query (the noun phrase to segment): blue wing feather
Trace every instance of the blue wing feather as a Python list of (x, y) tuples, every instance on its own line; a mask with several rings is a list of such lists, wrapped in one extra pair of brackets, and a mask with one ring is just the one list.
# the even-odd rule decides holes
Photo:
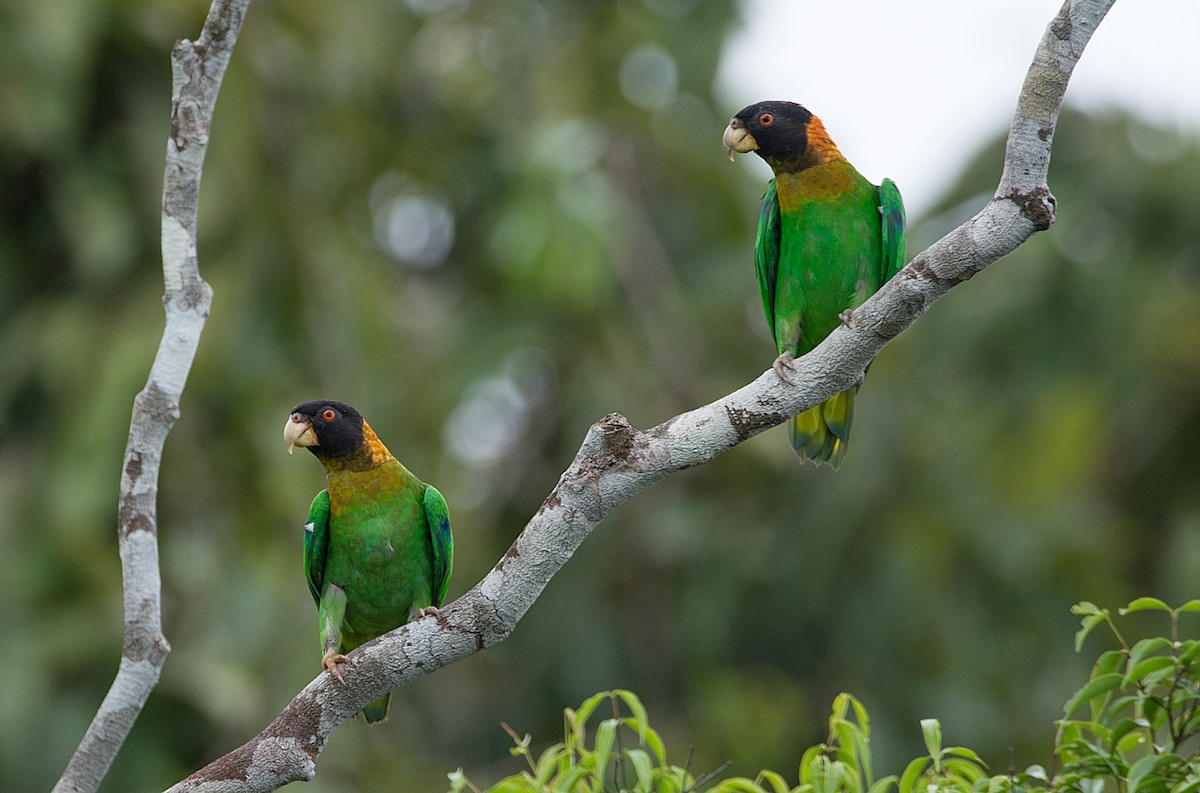
[(304, 550), (305, 572), (309, 588), (315, 602), (319, 606), (329, 546), (329, 526), (330, 504), (328, 491), (323, 489), (317, 495), (311, 503), (304, 536)]
[(440, 492), (431, 485), (426, 485), (423, 501), (425, 514), (428, 522), (433, 553), (433, 605), (438, 608), (443, 604), (447, 591), (453, 564), (453, 541), (447, 504)]
[(881, 284), (891, 279), (904, 265), (905, 251), (905, 212), (902, 199), (897, 186), (892, 180), (885, 178), (879, 188), (880, 208), (882, 223), (882, 239)]

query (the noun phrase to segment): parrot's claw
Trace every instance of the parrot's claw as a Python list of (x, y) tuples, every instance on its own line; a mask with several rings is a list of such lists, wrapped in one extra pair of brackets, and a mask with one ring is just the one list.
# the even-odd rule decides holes
[(418, 619), (430, 616), (436, 617), (440, 616), (440, 610), (435, 606), (429, 605), (431, 606), (423, 607), (416, 612), (416, 618)]
[(325, 653), (322, 662), (322, 666), (326, 670), (343, 686), (348, 686), (338, 664), (348, 664), (352, 661), (346, 656), (331, 649)]
[(846, 309), (838, 315), (838, 318), (843, 325), (849, 328), (851, 325), (854, 315), (854, 311), (851, 309)]
[(784, 352), (777, 357), (771, 366), (779, 379), (784, 383), (790, 386), (794, 386), (797, 384), (785, 374), (785, 370), (789, 372), (796, 372), (793, 366), (794, 356), (789, 352)]

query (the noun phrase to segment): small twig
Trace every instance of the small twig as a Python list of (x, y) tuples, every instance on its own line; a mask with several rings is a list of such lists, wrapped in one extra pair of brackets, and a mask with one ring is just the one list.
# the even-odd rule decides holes
[(710, 772), (698, 778), (690, 785), (680, 793), (691, 793), (699, 789), (710, 781), (716, 778), (732, 765), (732, 760), (727, 760), (717, 768)]

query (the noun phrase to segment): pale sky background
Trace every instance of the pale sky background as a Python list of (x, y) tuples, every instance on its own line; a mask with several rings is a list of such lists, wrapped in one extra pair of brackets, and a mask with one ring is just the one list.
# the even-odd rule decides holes
[[(843, 153), (873, 182), (889, 176), (899, 184), (911, 218), (930, 207), (976, 147), (1009, 123), (1022, 80), (1042, 33), (1061, 6), (1061, 0), (749, 0), (743, 0), (744, 27), (729, 39), (718, 77), (718, 94), (727, 100), (729, 113), (762, 98), (799, 101), (820, 117)], [(1067, 92), (1066, 104), (1085, 111), (1126, 106), (1151, 121), (1200, 133), (1200, 0), (1118, 0), (1095, 33), (1074, 73)], [(738, 166), (770, 175), (765, 164), (753, 157), (740, 157)]]

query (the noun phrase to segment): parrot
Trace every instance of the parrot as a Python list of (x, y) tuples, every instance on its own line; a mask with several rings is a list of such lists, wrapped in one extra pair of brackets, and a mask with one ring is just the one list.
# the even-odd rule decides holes
[[(285, 449), (290, 455), (296, 446), (308, 448), (325, 469), (327, 485), (312, 501), (304, 534), (304, 564), (308, 587), (317, 607), (323, 666), (340, 684), (347, 684), (339, 665), (351, 662), (346, 653), (374, 638), (415, 619), (437, 613), (446, 596), (453, 560), (453, 542), (447, 504), (440, 491), (418, 479), (388, 450), (355, 407), (332, 399), (298, 403), (291, 411), (284, 428)], [(391, 691), (362, 709), (367, 722), (373, 724), (387, 720)]]
[[(721, 136), (726, 154), (755, 152), (774, 172), (764, 196), (756, 233), (755, 265), (762, 306), (778, 354), (772, 368), (781, 380), (791, 385), (792, 360), (811, 351), (903, 266), (905, 214), (900, 192), (893, 181), (885, 178), (878, 187), (863, 177), (841, 153), (818, 117), (797, 102), (764, 101), (745, 107), (734, 115)], [(797, 415), (790, 425), (791, 445), (801, 460), (838, 468), (845, 457), (853, 417), (854, 399), (860, 383)]]

